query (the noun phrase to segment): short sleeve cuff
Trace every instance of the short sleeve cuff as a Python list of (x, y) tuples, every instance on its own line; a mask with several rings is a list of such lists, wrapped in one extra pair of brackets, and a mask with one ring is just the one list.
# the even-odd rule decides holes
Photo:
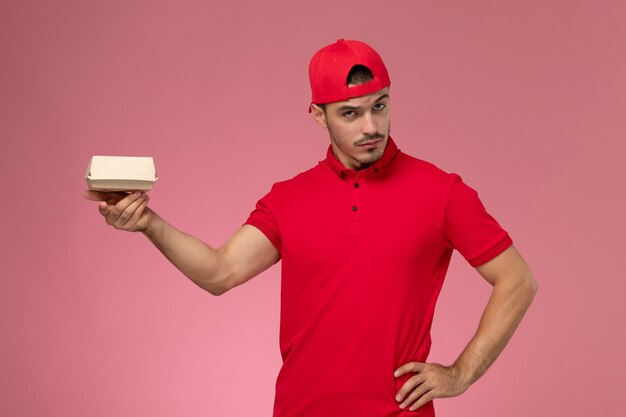
[(255, 227), (261, 231), (270, 241), (278, 251), (280, 254), (282, 247), (282, 243), (281, 238), (271, 225), (269, 225), (257, 218), (251, 217), (244, 223)]

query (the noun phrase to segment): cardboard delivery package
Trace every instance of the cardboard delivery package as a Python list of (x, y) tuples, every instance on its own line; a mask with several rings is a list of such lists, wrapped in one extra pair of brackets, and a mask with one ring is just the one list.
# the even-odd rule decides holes
[(155, 169), (153, 157), (113, 156), (92, 156), (89, 162), (85, 176), (85, 179), (90, 190), (103, 191), (147, 191), (151, 189), (158, 178)]

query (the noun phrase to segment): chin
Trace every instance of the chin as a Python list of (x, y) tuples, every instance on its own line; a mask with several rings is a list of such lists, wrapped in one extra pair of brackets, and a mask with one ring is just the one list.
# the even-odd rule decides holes
[(380, 151), (376, 150), (377, 151), (373, 152), (366, 157), (362, 159), (361, 163), (365, 165), (368, 165), (373, 163), (379, 160), (383, 155), (384, 151)]

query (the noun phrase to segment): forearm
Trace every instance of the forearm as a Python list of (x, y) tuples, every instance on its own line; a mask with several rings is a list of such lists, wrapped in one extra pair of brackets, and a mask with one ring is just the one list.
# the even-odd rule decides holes
[(476, 333), (457, 360), (452, 366), (459, 371), (459, 376), (466, 386), (470, 385), (481, 377), (500, 354), (512, 336), (531, 303), (536, 291), (536, 285), (532, 276), (528, 275), (516, 280), (505, 280), (501, 283), (494, 285), (490, 298), (482, 316)]
[(224, 256), (217, 250), (209, 246), (195, 237), (178, 230), (152, 211), (149, 225), (143, 232), (149, 239), (170, 262), (186, 276), (199, 286), (214, 295), (218, 295), (226, 291), (229, 272)]

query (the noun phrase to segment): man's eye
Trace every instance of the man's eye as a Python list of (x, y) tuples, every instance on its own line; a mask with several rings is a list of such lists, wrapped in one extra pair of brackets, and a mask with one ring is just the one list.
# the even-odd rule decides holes
[(373, 107), (377, 110), (381, 110), (385, 108), (387, 106), (383, 103), (378, 103)]
[(356, 113), (353, 111), (346, 111), (345, 113), (344, 111), (344, 116), (349, 117), (351, 117), (355, 115)]

